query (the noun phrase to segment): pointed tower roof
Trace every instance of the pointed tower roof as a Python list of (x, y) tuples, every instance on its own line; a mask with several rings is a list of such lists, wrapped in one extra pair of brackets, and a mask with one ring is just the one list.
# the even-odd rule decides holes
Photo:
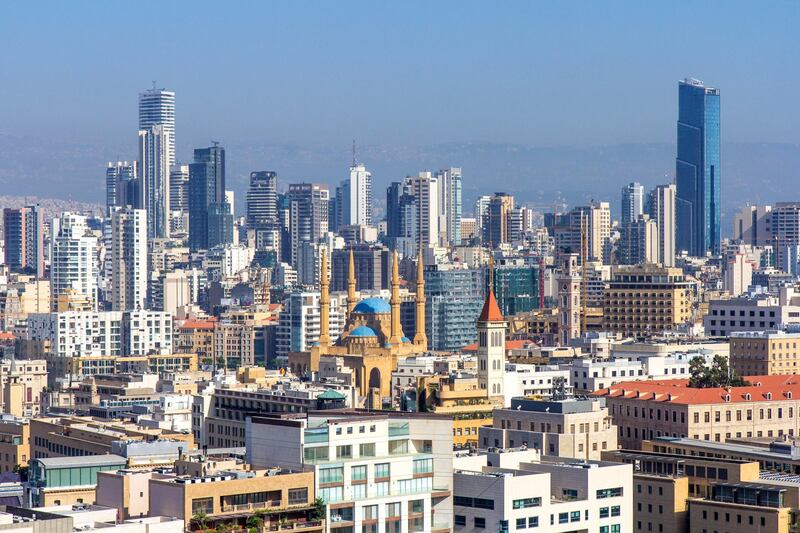
[(480, 322), (503, 322), (504, 318), (492, 290), (489, 290), (481, 313), (478, 320)]

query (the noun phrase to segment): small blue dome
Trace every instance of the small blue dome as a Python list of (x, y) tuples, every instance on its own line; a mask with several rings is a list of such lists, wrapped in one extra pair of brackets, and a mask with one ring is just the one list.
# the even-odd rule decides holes
[(410, 343), (411, 341), (408, 337), (404, 336), (403, 335), (402, 339), (401, 339), (403, 343)]
[(350, 332), (349, 336), (354, 337), (377, 337), (376, 333), (371, 328), (362, 325), (356, 328)]
[(353, 312), (358, 313), (372, 314), (387, 313), (391, 313), (391, 306), (387, 301), (381, 298), (371, 297), (372, 298), (367, 298), (359, 302), (354, 308)]

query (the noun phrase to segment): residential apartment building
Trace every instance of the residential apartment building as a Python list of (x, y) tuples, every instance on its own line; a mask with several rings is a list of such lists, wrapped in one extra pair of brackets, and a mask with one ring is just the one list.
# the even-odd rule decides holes
[(48, 373), (46, 361), (37, 359), (31, 360), (1, 359), (0, 364), (0, 410), (5, 413), (21, 417), (38, 416), (41, 412), (41, 396), (48, 384)]
[(277, 417), (248, 417), (245, 434), (247, 442), (247, 462), (254, 465), (275, 464), (290, 468), (310, 467), (314, 469), (316, 492), (327, 503), (326, 518), (331, 532), (377, 531), (382, 523), (386, 532), (424, 531), (435, 532), (452, 530), (452, 498), (453, 466), (451, 424), (448, 418), (408, 413), (350, 410)]
[(251, 323), (217, 323), (214, 330), (214, 352), (216, 360), (216, 364), (228, 369), (234, 369), (255, 364), (255, 326)]
[(729, 339), (730, 345), (730, 366), (738, 374), (743, 376), (762, 375), (792, 375), (800, 373), (798, 343), (800, 339), (800, 333), (777, 330), (765, 330), (763, 331), (739, 332), (732, 333)]
[(482, 453), (460, 457), (454, 459), (454, 531), (484, 531), (515, 532), (527, 530), (555, 532), (598, 531), (605, 533), (632, 531), (633, 513), (632, 466), (624, 464), (596, 461), (573, 461), (557, 457), (544, 457), (541, 461), (519, 460), (526, 453), (513, 450), (498, 450), (503, 453)]
[(750, 376), (748, 386), (729, 388), (690, 388), (687, 380), (640, 381), (623, 383), (599, 390), (594, 395), (605, 398), (614, 423), (618, 428), (618, 441), (624, 449), (640, 449), (643, 440), (651, 440), (658, 437), (687, 437), (725, 443), (729, 439), (772, 437), (783, 435), (797, 435), (800, 428), (798, 413), (798, 399), (800, 395), (800, 381), (791, 376)]
[(635, 266), (618, 266), (612, 269), (612, 276), (607, 285), (604, 298), (603, 321), (603, 330), (635, 337), (657, 334), (674, 329), (691, 321), (693, 298), (692, 284), (680, 268), (663, 267), (656, 265), (637, 265)]
[(479, 429), (479, 447), (483, 449), (492, 448), (512, 448), (522, 446), (540, 451), (544, 455), (590, 460), (599, 460), (603, 451), (617, 449), (617, 431), (611, 420), (609, 410), (601, 400), (589, 399), (536, 400), (523, 398), (513, 398), (510, 407), (494, 410), (492, 426), (484, 426)]
[(27, 466), (30, 456), (30, 427), (28, 419), (6, 414), (0, 415), (0, 473), (7, 472), (13, 472), (17, 466)]

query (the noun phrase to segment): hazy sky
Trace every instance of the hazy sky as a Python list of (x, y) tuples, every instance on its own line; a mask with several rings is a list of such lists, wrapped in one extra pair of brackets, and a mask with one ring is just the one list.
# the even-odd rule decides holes
[(137, 93), (153, 81), (177, 92), (177, 142), (286, 142), (347, 145), (353, 136), (368, 144), (421, 144), (458, 141), (508, 142), (534, 146), (611, 144), (625, 142), (674, 142), (678, 78), (693, 76), (721, 89), (723, 140), (798, 143), (800, 76), (800, 2), (599, 2), (554, 2), (380, 1), (274, 2), (74, 1), (3, 3), (0, 19), (0, 132), (90, 142), (135, 143)]

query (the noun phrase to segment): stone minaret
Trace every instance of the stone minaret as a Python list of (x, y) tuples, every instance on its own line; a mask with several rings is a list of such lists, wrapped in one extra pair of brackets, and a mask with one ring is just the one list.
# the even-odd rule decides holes
[(418, 254), (416, 290), (416, 330), (414, 338), (414, 344), (419, 347), (421, 351), (427, 351), (427, 339), (425, 329), (425, 304), (426, 302), (424, 290), (424, 267), (421, 247)]
[(329, 325), (330, 303), (327, 253), (326, 249), (322, 247), (322, 253), (320, 271), (320, 333), (318, 341), (320, 346), (330, 346)]
[(390, 302), (391, 308), (391, 333), (389, 343), (393, 345), (397, 345), (402, 344), (402, 339), (403, 335), (400, 318), (400, 298), (399, 291), (400, 289), (398, 257), (396, 250), (394, 250), (392, 258), (391, 300)]

